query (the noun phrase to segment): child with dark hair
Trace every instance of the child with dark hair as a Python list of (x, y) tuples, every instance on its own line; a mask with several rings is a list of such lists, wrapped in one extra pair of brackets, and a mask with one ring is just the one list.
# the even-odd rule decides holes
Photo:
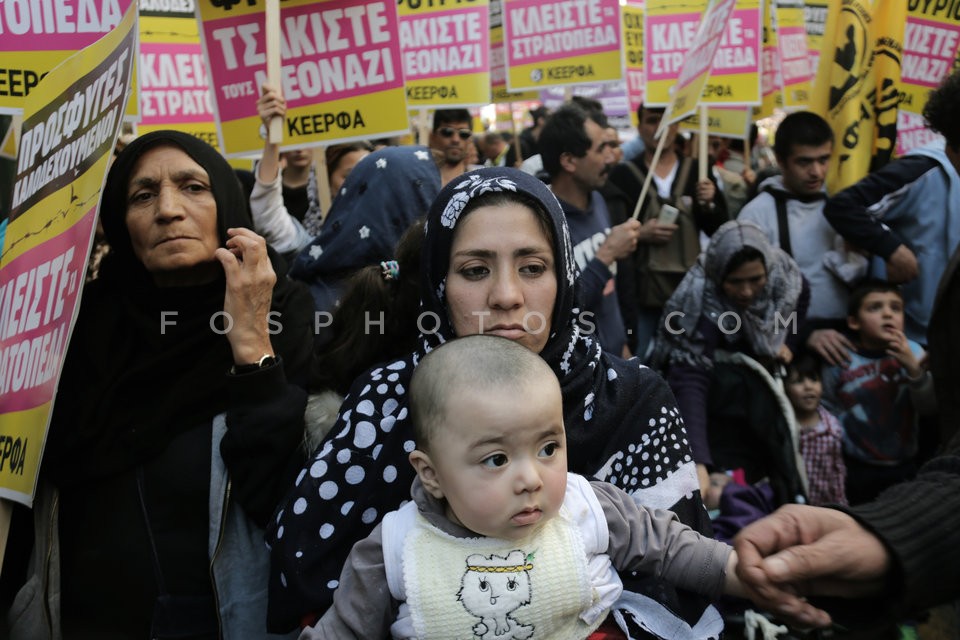
[(845, 489), (846, 469), (842, 454), (842, 430), (837, 418), (822, 406), (821, 362), (812, 353), (804, 352), (788, 365), (785, 391), (793, 408), (796, 420), (800, 429), (799, 446), (808, 481), (807, 499), (809, 503), (818, 506), (828, 504), (847, 504)]
[(918, 419), (919, 413), (932, 413), (935, 409), (932, 380), (922, 363), (925, 355), (923, 348), (904, 334), (904, 300), (898, 285), (878, 280), (870, 280), (861, 284), (851, 295), (847, 321), (848, 327), (855, 335), (851, 361), (846, 367), (834, 366), (825, 369), (823, 377), (824, 401), (842, 424), (847, 471), (846, 492), (851, 504), (858, 504), (872, 499), (888, 486), (912, 478), (916, 470)]

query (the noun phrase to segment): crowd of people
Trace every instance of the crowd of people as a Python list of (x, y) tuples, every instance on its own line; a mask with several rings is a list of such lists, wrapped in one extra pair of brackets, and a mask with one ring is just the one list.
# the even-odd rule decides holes
[[(810, 111), (791, 112), (775, 131), (775, 175), (752, 163), (738, 144), (714, 144), (704, 178), (678, 144), (675, 124), (653, 166), (662, 109), (638, 108), (640, 150), (626, 155), (598, 103), (582, 98), (531, 113), (534, 125), (519, 136), (474, 133), (469, 110), (436, 110), (427, 146), (348, 143), (327, 148), (321, 176), (309, 150), (284, 151), (268, 140), (253, 175), (238, 175), (214, 148), (186, 134), (163, 130), (135, 138), (116, 154), (99, 206), (105, 249), (86, 286), (56, 399), (33, 511), (16, 508), (0, 583), (6, 638), (426, 638), (719, 638), (734, 613), (753, 608), (786, 625), (887, 630), (959, 595), (960, 457), (953, 410), (960, 294), (960, 72), (932, 91), (923, 116), (942, 141), (909, 153), (837, 194), (825, 189), (835, 137), (826, 121)], [(267, 84), (256, 102), (264, 124), (286, 112), (284, 97)], [(873, 606), (873, 616), (857, 615), (856, 597)]]

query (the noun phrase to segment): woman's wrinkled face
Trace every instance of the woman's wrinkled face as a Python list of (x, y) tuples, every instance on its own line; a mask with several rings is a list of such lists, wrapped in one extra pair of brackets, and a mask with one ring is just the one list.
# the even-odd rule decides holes
[(174, 146), (157, 146), (143, 153), (132, 168), (128, 186), (126, 223), (134, 253), (159, 286), (178, 286), (202, 284), (216, 278), (221, 269), (214, 255), (219, 245), (216, 204), (207, 172), (185, 152)]
[(479, 207), (460, 220), (454, 233), (446, 284), (446, 298), (449, 315), (457, 336), (488, 333), (512, 339), (538, 353), (544, 348), (550, 335), (552, 316), (557, 294), (557, 283), (552, 246), (536, 214), (525, 205), (513, 204)]

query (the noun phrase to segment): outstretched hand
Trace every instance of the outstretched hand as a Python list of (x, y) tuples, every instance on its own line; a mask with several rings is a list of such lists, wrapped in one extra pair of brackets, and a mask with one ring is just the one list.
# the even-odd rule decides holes
[(226, 334), (233, 350), (234, 362), (239, 365), (256, 363), (262, 355), (274, 355), (268, 331), (273, 289), (277, 279), (267, 252), (266, 241), (250, 229), (242, 228), (227, 229), (228, 238), (225, 248), (218, 248), (215, 255), (223, 267), (226, 280), (226, 290), (224, 305)]
[(888, 553), (880, 540), (861, 526), (850, 516), (837, 510), (801, 505), (785, 505), (772, 514), (744, 528), (733, 541), (738, 555), (737, 574), (757, 604), (780, 618), (801, 626), (824, 627), (831, 623), (830, 615), (806, 601), (803, 596), (812, 595), (852, 597), (879, 594), (891, 562)]

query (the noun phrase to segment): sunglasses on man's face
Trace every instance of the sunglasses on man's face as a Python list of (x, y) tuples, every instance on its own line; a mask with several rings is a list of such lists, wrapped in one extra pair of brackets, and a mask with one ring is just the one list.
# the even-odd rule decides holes
[(446, 138), (451, 138), (454, 134), (458, 134), (461, 140), (467, 140), (472, 137), (472, 131), (469, 129), (455, 129), (451, 127), (442, 127), (437, 130), (440, 135)]

